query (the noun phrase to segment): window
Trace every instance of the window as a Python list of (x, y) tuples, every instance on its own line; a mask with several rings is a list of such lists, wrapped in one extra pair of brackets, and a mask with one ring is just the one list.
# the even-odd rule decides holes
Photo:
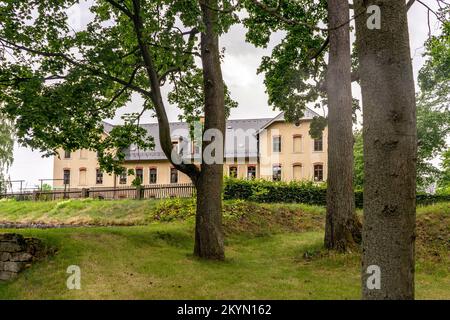
[(277, 164), (278, 165), (273, 165), (273, 181), (281, 181), (281, 165)]
[(247, 169), (247, 178), (250, 179), (256, 179), (256, 166), (248, 166)]
[(233, 178), (237, 178), (238, 174), (238, 168), (236, 166), (233, 166), (229, 167), (229, 176)]
[(80, 159), (87, 159), (87, 150), (85, 149), (81, 149), (80, 152)]
[(96, 169), (96, 184), (103, 184), (103, 173), (100, 169)]
[(294, 164), (293, 167), (293, 179), (296, 180), (301, 180), (302, 166), (301, 164)]
[(71, 151), (67, 150), (65, 150), (64, 153), (64, 158), (66, 159), (70, 159), (71, 157)]
[(66, 185), (70, 185), (70, 170), (68, 169), (64, 169), (63, 176), (64, 184)]
[(323, 151), (323, 137), (321, 137), (317, 139), (314, 139), (314, 151)]
[(144, 179), (143, 181), (143, 169), (141, 168), (136, 168), (136, 173), (135, 178), (138, 179), (139, 179), (140, 183), (143, 183)]
[(124, 172), (120, 174), (119, 179), (119, 184), (127, 184), (127, 172)]
[(170, 183), (178, 183), (178, 170), (175, 168), (171, 168), (170, 171)]
[(323, 165), (319, 164), (315, 165), (314, 166), (314, 181), (323, 181)]
[(294, 153), (298, 153), (302, 152), (302, 135), (294, 135), (293, 138), (293, 151)]
[(150, 168), (149, 171), (149, 183), (152, 184), (156, 184), (157, 182), (157, 169), (155, 168)]
[(281, 136), (274, 136), (273, 139), (273, 152), (281, 152)]
[(87, 171), (86, 168), (80, 168), (79, 171), (79, 185), (81, 186), (85, 186), (87, 183), (87, 179), (86, 175)]

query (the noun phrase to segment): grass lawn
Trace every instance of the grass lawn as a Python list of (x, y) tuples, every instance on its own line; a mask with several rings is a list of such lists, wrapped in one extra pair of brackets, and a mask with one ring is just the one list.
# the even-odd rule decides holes
[[(226, 202), (224, 216), (226, 236), (226, 262), (201, 261), (192, 256), (193, 234), (192, 200), (152, 201), (125, 201), (73, 201), (62, 203), (28, 203), (0, 202), (0, 221), (78, 223), (114, 225), (110, 226), (49, 229), (20, 229), (18, 233), (43, 239), (47, 244), (58, 248), (57, 254), (33, 265), (15, 281), (0, 284), (0, 299), (246, 299), (358, 299), (360, 295), (360, 262), (358, 253), (336, 254), (322, 251), (324, 208), (293, 204), (289, 205), (276, 204), (264, 205), (240, 201)], [(449, 241), (450, 227), (450, 203), (418, 208), (418, 225), (416, 295), (418, 299), (450, 299)], [(66, 285), (68, 265), (78, 265), (81, 269), (81, 290), (67, 290)], [(123, 226), (127, 220), (127, 212), (131, 215), (134, 226)], [(15, 232), (18, 230), (1, 230), (1, 232)]]

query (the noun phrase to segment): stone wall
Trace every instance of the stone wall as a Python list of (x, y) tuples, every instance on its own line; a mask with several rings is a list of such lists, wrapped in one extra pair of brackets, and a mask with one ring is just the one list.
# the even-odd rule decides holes
[(0, 281), (10, 280), (15, 278), (22, 270), (30, 266), (32, 262), (44, 256), (45, 254), (44, 246), (40, 240), (35, 238), (24, 238), (22, 235), (13, 233), (9, 233), (5, 234), (0, 234)]

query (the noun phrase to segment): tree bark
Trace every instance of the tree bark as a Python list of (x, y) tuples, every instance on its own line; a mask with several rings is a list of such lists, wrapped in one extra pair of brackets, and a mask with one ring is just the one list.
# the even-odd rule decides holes
[[(197, 191), (197, 206), (195, 240), (194, 255), (204, 258), (222, 260), (224, 259), (224, 249), (222, 223), (222, 199), (223, 177), (223, 157), (219, 163), (209, 164), (202, 160), (201, 171), (196, 183)], [(202, 16), (205, 28), (201, 35), (201, 57), (203, 68), (203, 72), (205, 103), (205, 119), (204, 130), (215, 129), (220, 131), (224, 140), (225, 123), (224, 85), (221, 70), (219, 43), (218, 35), (216, 30), (218, 21), (218, 13), (210, 8), (217, 8), (217, 0), (208, 0), (201, 2)], [(202, 148), (204, 150), (210, 142), (208, 141), (203, 141)], [(224, 144), (220, 147), (224, 149)]]
[(170, 130), (170, 127), (161, 92), (160, 83), (160, 79), (154, 65), (154, 62), (149, 48), (145, 41), (142, 33), (144, 28), (143, 21), (141, 15), (141, 4), (140, 0), (133, 0), (133, 6), (134, 14), (130, 14), (130, 19), (132, 20), (136, 35), (137, 40), (145, 66), (151, 89), (150, 93), (145, 94), (152, 100), (157, 118), (159, 131), (159, 142), (164, 153), (177, 170), (179, 170), (189, 176), (195, 184), (199, 172), (198, 168), (193, 164), (189, 163), (183, 163), (178, 159), (173, 159), (172, 151), (173, 147)]
[(328, 5), (330, 49), (326, 84), (328, 99), (328, 147), (327, 208), (325, 234), (325, 248), (344, 252), (357, 246), (361, 239), (361, 226), (355, 212), (355, 205), (353, 185), (353, 144), (352, 121), (351, 62), (350, 34), (349, 24), (342, 26), (349, 18), (349, 2), (340, 0), (329, 0)]
[[(360, 15), (356, 20), (357, 49), (359, 57), (363, 107), (363, 128), (365, 171), (362, 273), (362, 299), (414, 299), (414, 271), (416, 164), (417, 143), (416, 130), (415, 94), (410, 52), (407, 16), (407, 8), (404, 0), (355, 0), (355, 12), (365, 12), (370, 5), (377, 5), (381, 10), (381, 29), (368, 29), (367, 20), (373, 13)], [(380, 268), (380, 289), (368, 285), (372, 276), (368, 271), (369, 265)]]
[[(151, 98), (154, 105), (158, 120), (160, 141), (162, 149), (175, 168), (186, 174), (190, 177), (197, 189), (197, 203), (195, 235), (194, 255), (202, 258), (220, 260), (224, 260), (224, 249), (222, 225), (222, 199), (223, 177), (223, 159), (220, 159), (219, 163), (209, 164), (202, 162), (200, 171), (193, 163), (180, 163), (179, 159), (174, 162), (172, 151), (173, 147), (170, 132), (170, 128), (160, 89), (160, 79), (155, 69), (150, 51), (142, 36), (143, 24), (140, 14), (140, 0), (133, 0), (134, 15), (130, 15), (134, 24), (137, 37), (151, 86)], [(205, 103), (204, 108), (205, 121), (204, 130), (213, 129), (219, 129), (224, 139), (225, 125), (224, 85), (221, 70), (219, 43), (217, 31), (218, 17), (217, 11), (210, 9), (217, 7), (217, 0), (208, 0), (200, 3), (202, 12), (202, 19), (205, 28), (201, 35), (201, 53), (203, 72)], [(204, 150), (210, 142), (203, 140), (202, 149)]]

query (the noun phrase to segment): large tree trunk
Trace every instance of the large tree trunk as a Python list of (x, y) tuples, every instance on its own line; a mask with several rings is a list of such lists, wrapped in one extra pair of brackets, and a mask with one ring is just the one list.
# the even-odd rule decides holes
[[(363, 126), (365, 173), (362, 272), (362, 295), (364, 299), (414, 299), (414, 263), (415, 217), (416, 163), (416, 147), (417, 143), (414, 83), (410, 52), (407, 17), (407, 10), (404, 0), (355, 0), (355, 13), (366, 12), (369, 5), (378, 5), (381, 10), (381, 29), (368, 29), (367, 20), (372, 14), (361, 14), (356, 21), (357, 47), (359, 58), (363, 106)], [(377, 273), (370, 270), (380, 270), (380, 288), (373, 286)]]
[(203, 258), (219, 260), (223, 260), (225, 256), (224, 251), (224, 244), (222, 226), (222, 193), (223, 175), (221, 165), (204, 165), (200, 176), (196, 184), (197, 190), (197, 209), (196, 216), (195, 239), (194, 255)]
[(352, 115), (351, 66), (350, 30), (348, 24), (342, 26), (349, 18), (349, 5), (347, 1), (337, 0), (328, 0), (328, 7), (329, 24), (330, 32), (330, 44), (327, 76), (328, 114), (328, 173), (327, 182), (328, 186), (327, 197), (327, 209), (325, 235), (325, 247), (343, 252), (355, 247), (361, 238), (361, 226), (355, 213), (355, 206), (353, 186), (353, 148)]
[[(223, 177), (223, 157), (217, 164), (208, 164), (203, 161), (201, 165), (201, 171), (196, 182), (197, 192), (197, 207), (196, 220), (195, 243), (194, 254), (199, 257), (220, 260), (224, 259), (224, 250), (222, 224), (222, 199)], [(220, 131), (224, 142), (225, 122), (224, 85), (221, 70), (219, 44), (218, 36), (216, 32), (218, 16), (216, 11), (210, 8), (217, 8), (217, 0), (206, 0), (205, 5), (201, 5), (205, 29), (201, 35), (201, 51), (203, 70), (205, 102), (205, 119), (204, 130), (215, 129)], [(203, 140), (203, 150), (207, 147), (210, 142)], [(223, 149), (224, 144), (220, 147)]]

